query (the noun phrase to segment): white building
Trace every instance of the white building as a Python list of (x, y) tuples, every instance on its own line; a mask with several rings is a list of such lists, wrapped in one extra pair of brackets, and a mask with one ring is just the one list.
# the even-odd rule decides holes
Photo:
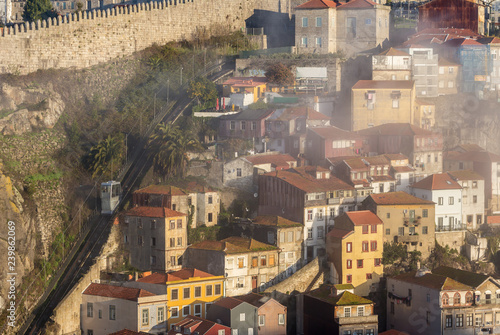
[(484, 221), (484, 210), (485, 206), (484, 189), (484, 178), (476, 172), (469, 170), (461, 170), (457, 171), (448, 172), (448, 174), (462, 186), (462, 223), (467, 224), (467, 228), (474, 230), (478, 228)]
[(409, 158), (402, 154), (386, 154), (384, 155), (390, 162), (391, 167), (389, 172), (396, 180), (395, 187), (395, 191), (403, 191), (409, 193), (409, 189), (410, 185), (414, 183), (415, 179), (415, 170), (409, 162)]
[(0, 24), (5, 24), (11, 22), (10, 18), (12, 14), (12, 4), (11, 0), (0, 0)]
[(415, 45), (410, 45), (406, 48), (401, 49), (412, 56), (412, 77), (411, 79), (415, 81), (415, 89), (417, 97), (438, 97), (438, 73), (439, 69), (438, 64), (438, 54), (434, 53), (433, 49)]
[(462, 223), (462, 188), (451, 176), (446, 173), (440, 174), (433, 174), (410, 186), (411, 194), (425, 200), (430, 200), (436, 203), (435, 212), (436, 232), (447, 231), (462, 230), (466, 228)]

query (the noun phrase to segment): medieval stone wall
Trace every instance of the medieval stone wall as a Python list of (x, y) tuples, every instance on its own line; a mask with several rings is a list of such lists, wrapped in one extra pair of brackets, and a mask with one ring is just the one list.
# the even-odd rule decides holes
[(207, 1), (193, 0), (163, 0), (109, 9), (88, 11), (31, 23), (17, 24), (11, 27), (0, 28), (0, 73), (26, 74), (40, 69), (59, 68), (84, 68), (138, 51), (142, 50), (154, 44), (159, 44), (191, 38), (200, 30), (208, 30), (218, 24), (229, 30), (244, 29), (246, 18), (252, 15), (254, 9), (262, 9), (274, 11), (286, 10), (287, 6), (285, 1), (273, 0), (211, 0)]

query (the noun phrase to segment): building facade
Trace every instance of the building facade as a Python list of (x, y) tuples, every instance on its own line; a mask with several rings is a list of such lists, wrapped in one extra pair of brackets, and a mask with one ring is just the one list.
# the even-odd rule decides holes
[(398, 80), (407, 81), (411, 79), (412, 68), (411, 55), (403, 51), (392, 48), (390, 48), (377, 55), (372, 55), (372, 80), (380, 81), (383, 80)]
[(462, 205), (462, 222), (467, 225), (467, 229), (471, 230), (475, 230), (481, 226), (484, 222), (484, 211), (485, 207), (484, 190), (484, 178), (480, 175), (470, 170), (461, 170), (457, 171), (449, 171), (448, 173), (462, 188), (462, 197), (461, 201)]

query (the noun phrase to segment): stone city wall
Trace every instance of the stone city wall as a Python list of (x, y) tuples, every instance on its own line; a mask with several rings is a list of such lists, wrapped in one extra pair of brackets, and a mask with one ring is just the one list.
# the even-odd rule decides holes
[(252, 15), (254, 9), (279, 11), (281, 7), (286, 8), (285, 2), (276, 0), (164, 0), (117, 7), (111, 9), (87, 11), (31, 23), (16, 24), (11, 27), (0, 28), (0, 73), (26, 74), (40, 69), (77, 67), (84, 68), (141, 50), (156, 44), (164, 44), (168, 42), (192, 38), (197, 31), (209, 29), (218, 23), (230, 30), (244, 28), (246, 18)]

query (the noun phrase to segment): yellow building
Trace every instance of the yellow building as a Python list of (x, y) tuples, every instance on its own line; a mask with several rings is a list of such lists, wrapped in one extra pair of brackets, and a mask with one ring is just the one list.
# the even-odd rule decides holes
[(358, 211), (354, 212), (348, 212), (335, 219), (335, 227), (327, 235), (326, 248), (331, 271), (330, 272), (331, 279), (334, 284), (352, 284), (354, 287), (354, 293), (362, 296), (366, 296), (371, 292), (377, 290), (380, 279), (383, 275), (382, 257), (383, 249), (383, 222), (379, 217), (370, 211)]
[(415, 109), (415, 86), (414, 81), (402, 80), (360, 80), (352, 87), (351, 102), (351, 130), (354, 131), (384, 124), (391, 123), (408, 123), (420, 126), (416, 124), (414, 115)]
[(223, 96), (229, 97), (231, 93), (252, 93), (254, 98), (254, 102), (257, 102), (263, 96), (266, 91), (267, 81), (267, 77), (234, 77), (229, 79), (223, 83)]
[(416, 99), (415, 110), (415, 123), (413, 123), (423, 129), (430, 130), (434, 127), (435, 123), (435, 104), (431, 102), (421, 99)]
[(168, 300), (167, 304), (168, 310), (167, 314), (168, 330), (174, 324), (180, 321), (189, 315), (205, 318), (209, 306), (216, 301), (225, 296), (224, 276), (216, 276), (197, 269), (190, 269), (186, 268), (178, 271), (167, 273), (156, 273), (137, 280), (135, 286), (139, 287), (158, 294), (167, 294)]

